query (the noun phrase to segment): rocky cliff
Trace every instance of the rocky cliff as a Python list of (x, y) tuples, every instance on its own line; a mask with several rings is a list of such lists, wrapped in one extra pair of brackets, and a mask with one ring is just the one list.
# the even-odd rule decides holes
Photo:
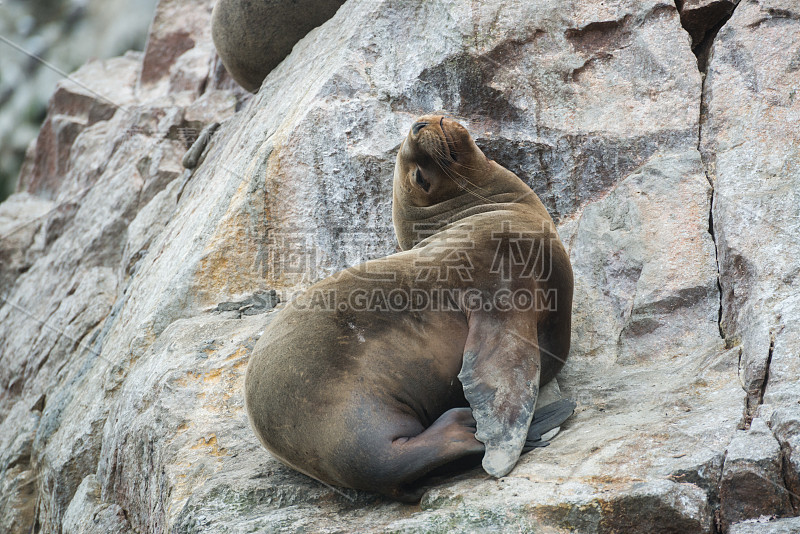
[[(794, 285), (800, 272), (800, 94), (800, 9), (793, 0), (614, 0), (579, 2), (348, 0), (334, 17), (301, 40), (252, 97), (226, 76), (210, 41), (211, 1), (161, 0), (145, 53), (88, 63), (55, 90), (44, 126), (29, 151), (16, 194), (0, 206), (0, 529), (10, 532), (103, 532), (402, 531), (500, 530), (546, 532), (796, 532), (800, 527), (800, 299)], [(494, 480), (477, 468), (433, 487), (415, 507), (352, 491), (329, 488), (282, 466), (260, 447), (244, 414), (242, 386), (248, 357), (277, 300), (344, 266), (395, 251), (391, 222), (391, 178), (397, 148), (415, 116), (439, 110), (461, 119), (487, 154), (531, 184), (551, 212), (571, 257), (576, 279), (572, 354), (558, 382), (579, 407), (549, 447), (526, 454), (509, 476)], [(191, 170), (181, 160), (202, 129), (221, 123)]]

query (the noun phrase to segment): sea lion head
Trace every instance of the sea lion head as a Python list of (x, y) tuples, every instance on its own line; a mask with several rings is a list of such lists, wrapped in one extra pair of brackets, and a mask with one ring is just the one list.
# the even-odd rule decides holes
[(472, 176), (476, 169), (486, 166), (487, 160), (464, 127), (457, 122), (442, 116), (420, 116), (413, 124), (399, 151), (395, 170), (394, 181), (395, 195), (398, 200), (416, 207), (428, 207), (456, 197), (479, 185), (475, 183)]
[(423, 220), (434, 225), (460, 206), (479, 203), (493, 187), (491, 162), (478, 147), (466, 129), (456, 121), (439, 115), (428, 115), (417, 118), (399, 149), (394, 173), (393, 194), (393, 219), (401, 248), (408, 249), (419, 241), (412, 229), (413, 223)]

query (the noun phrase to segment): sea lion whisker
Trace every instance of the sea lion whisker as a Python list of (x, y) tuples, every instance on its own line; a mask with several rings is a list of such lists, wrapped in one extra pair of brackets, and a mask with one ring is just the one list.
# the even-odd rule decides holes
[(464, 179), (469, 185), (473, 185), (476, 189), (471, 189), (462, 184), (454, 177), (444, 168), (441, 169), (444, 175), (459, 187), (463, 191), (472, 195), (488, 203), (494, 203), (496, 202), (481, 195), (474, 190), (479, 188), (473, 184), (465, 178)]
[(455, 178), (445, 171), (445, 175), (452, 181), (461, 189), (466, 192), (488, 203), (496, 203), (496, 202), (476, 192), (476, 189), (480, 189), (479, 188), (467, 180), (465, 180), (469, 185), (473, 185), (474, 189), (471, 189), (462, 184)]
[(476, 184), (470, 180), (463, 174), (459, 172), (454, 169), (448, 169), (447, 171), (450, 173), (455, 174), (455, 176), (462, 179), (466, 182), (473, 186), (474, 188), (479, 189), (484, 191), (488, 191), (489, 190)]
[[(459, 166), (463, 169), (467, 171), (479, 171), (482, 169), (481, 168), (468, 165), (464, 163), (457, 162)], [(438, 155), (444, 159), (443, 153), (439, 152), (437, 152)], [(453, 163), (448, 161), (447, 161), (446, 163)]]
[[(484, 169), (481, 167), (477, 167), (469, 165), (465, 163), (457, 162), (454, 156), (451, 156), (452, 161), (449, 161), (443, 151), (438, 148), (440, 147), (432, 147), (435, 153), (431, 156), (437, 156), (447, 163), (456, 162), (458, 163), (461, 168), (468, 171), (481, 171)], [(451, 143), (448, 140), (448, 148)]]
[[(496, 203), (496, 202), (474, 191), (477, 189), (484, 189), (472, 182), (467, 178), (453, 169), (448, 169), (441, 165), (437, 160), (437, 164), (440, 168), (445, 176), (455, 183), (460, 188), (464, 191), (488, 203)], [(462, 179), (468, 184), (473, 186), (475, 189), (470, 189), (460, 184), (458, 180), (454, 178), (451, 172)]]
[[(452, 162), (447, 160), (447, 158), (443, 151), (442, 151), (437, 147), (433, 147), (434, 154), (431, 155), (434, 156), (434, 160), (437, 157), (449, 164), (449, 163), (456, 162), (454, 158)], [(463, 163), (459, 163), (459, 166), (466, 170), (477, 171), (481, 170), (479, 168), (467, 165)]]
[(354, 498), (348, 495), (339, 489), (320, 480), (314, 479), (315, 480), (328, 488), (338, 494), (344, 497), (350, 501), (355, 502)]

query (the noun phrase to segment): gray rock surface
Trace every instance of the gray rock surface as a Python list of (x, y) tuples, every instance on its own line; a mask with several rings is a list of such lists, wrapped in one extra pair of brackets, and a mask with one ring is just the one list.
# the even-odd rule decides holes
[(62, 530), (63, 534), (105, 534), (109, 533), (126, 534), (133, 532), (125, 516), (125, 512), (119, 505), (103, 503), (100, 498), (100, 486), (95, 475), (89, 475), (84, 478), (71, 501), (63, 519)]
[(729, 531), (729, 534), (795, 534), (800, 531), (800, 517), (772, 520), (769, 518), (764, 518), (760, 520), (753, 520), (743, 522), (733, 525)]
[(13, 195), (0, 205), (0, 237), (3, 243), (0, 253), (0, 294), (4, 294), (10, 290), (19, 274), (26, 272), (44, 249), (44, 236), (43, 225), (45, 218), (55, 206), (53, 202), (46, 199), (34, 196), (26, 192)]
[[(0, 205), (0, 222), (14, 232), (0, 241), (4, 293), (0, 294), (0, 527), (9, 532), (99, 531), (106, 528), (144, 532), (369, 531), (717, 532), (719, 507), (743, 463), (751, 462), (789, 498), (789, 506), (753, 499), (747, 517), (796, 514), (800, 421), (797, 411), (797, 297), (791, 286), (797, 273), (797, 105), (792, 93), (798, 24), (792, 2), (742, 0), (709, 48), (707, 76), (700, 69), (674, 3), (655, 0), (563, 3), (347, 1), (332, 19), (303, 38), (251, 98), (226, 77), (210, 43), (210, 3), (162, 0), (145, 54), (88, 64), (75, 75), (118, 106), (64, 82), (27, 161), (14, 202)], [(525, 455), (509, 476), (497, 480), (476, 469), (439, 481), (416, 508), (320, 484), (279, 464), (261, 447), (248, 425), (241, 394), (249, 353), (271, 316), (272, 293), (284, 303), (295, 291), (340, 268), (396, 250), (391, 224), (391, 178), (397, 147), (416, 115), (441, 110), (460, 118), (487, 153), (531, 185), (551, 211), (573, 262), (576, 283), (572, 356), (558, 379), (563, 393), (579, 405), (550, 446)], [(181, 166), (182, 157), (204, 126), (221, 123), (192, 171)], [(750, 439), (766, 445), (736, 456)]]

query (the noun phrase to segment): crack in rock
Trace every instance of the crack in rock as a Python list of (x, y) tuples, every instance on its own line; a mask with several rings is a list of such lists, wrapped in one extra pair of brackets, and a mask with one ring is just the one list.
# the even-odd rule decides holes
[(764, 367), (760, 375), (755, 382), (751, 381), (749, 387), (746, 388), (747, 394), (745, 401), (745, 407), (742, 420), (738, 426), (739, 429), (749, 429), (752, 421), (756, 414), (757, 408), (763, 404), (764, 396), (769, 380), (769, 371), (772, 359), (775, 343), (775, 333), (770, 331), (770, 343)]
[(698, 67), (701, 73), (706, 73), (710, 49), (719, 30), (725, 25), (732, 15), (740, 0), (675, 0), (676, 7), (680, 15), (681, 25), (689, 34), (692, 40), (692, 50), (698, 58)]
[[(709, 207), (709, 218), (708, 231), (714, 244), (715, 254), (715, 262), (717, 266), (717, 285), (719, 296), (718, 325), (720, 337), (725, 342), (726, 348), (732, 348), (732, 343), (727, 339), (723, 326), (723, 294), (721, 282), (721, 270), (718, 245), (714, 225), (714, 203), (716, 191), (714, 181), (712, 177), (711, 165), (702, 149), (703, 126), (707, 110), (705, 81), (708, 68), (709, 55), (714, 41), (720, 29), (726, 24), (733, 14), (738, 1), (724, 0), (720, 2), (712, 2), (698, 6), (696, 2), (681, 0), (675, 0), (675, 4), (679, 14), (682, 26), (692, 38), (692, 50), (697, 58), (697, 66), (701, 76), (701, 82), (697, 146), (701, 159), (706, 177), (711, 187), (711, 197)], [(729, 9), (723, 5), (728, 5)]]

